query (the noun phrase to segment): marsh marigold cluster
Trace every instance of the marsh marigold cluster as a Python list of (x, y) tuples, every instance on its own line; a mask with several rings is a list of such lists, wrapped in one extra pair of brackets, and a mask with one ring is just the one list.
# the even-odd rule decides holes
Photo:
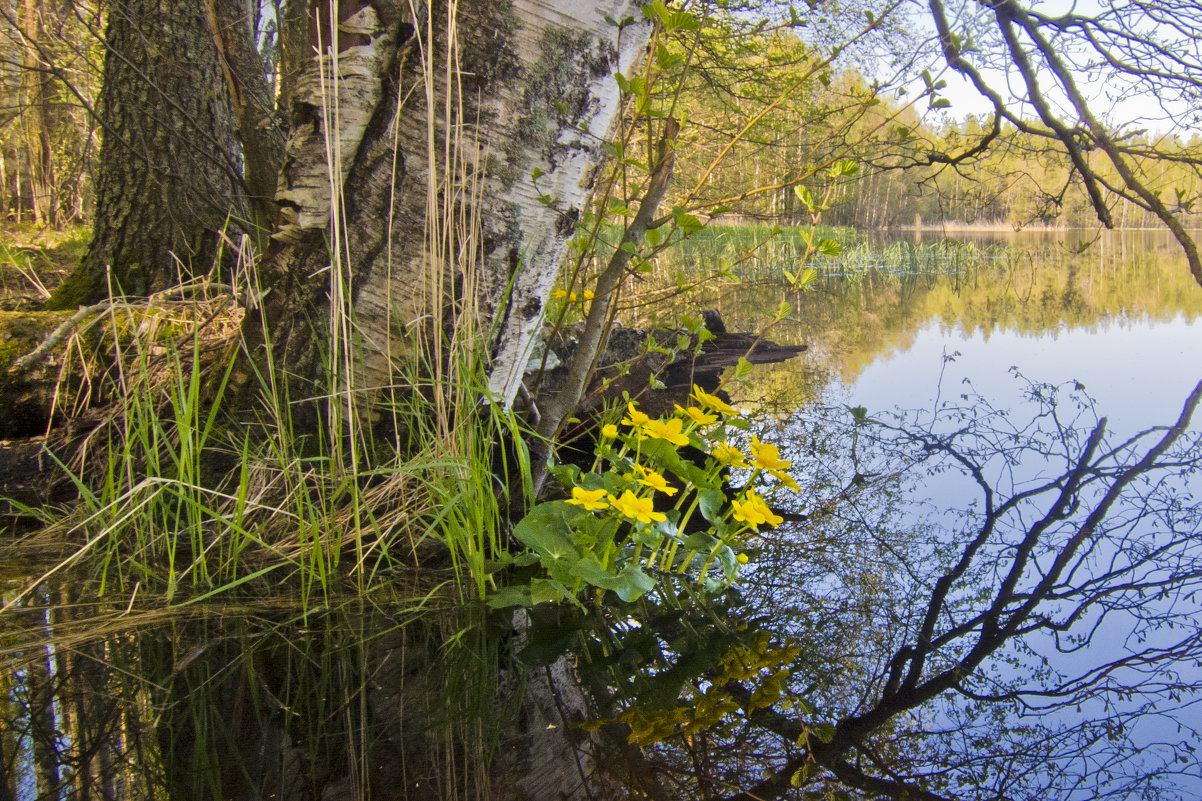
[[(780, 525), (784, 521), (750, 485), (763, 473), (796, 492), (800, 489), (788, 471), (792, 462), (781, 458), (778, 447), (753, 436), (745, 451), (724, 438), (727, 425), (738, 418), (738, 412), (724, 400), (694, 385), (689, 406), (676, 405), (672, 418), (654, 418), (639, 409), (637, 402), (629, 402), (620, 423), (603, 425), (594, 470), (578, 478), (566, 503), (605, 518), (630, 523), (639, 531), (655, 530), (656, 534), (640, 534), (639, 544), (652, 547), (652, 556), (671, 555), (661, 561), (663, 567), (683, 570), (680, 562), (673, 562), (681, 545), (692, 555), (701, 540), (710, 545), (704, 568), (728, 549), (737, 565), (747, 563), (745, 534)], [(747, 488), (728, 501), (723, 491), (724, 470), (728, 468), (751, 470)], [(707, 538), (685, 537), (682, 533), (691, 516), (700, 512), (711, 526)], [(676, 452), (689, 444), (710, 456), (702, 468)], [(685, 555), (685, 566), (692, 557)]]

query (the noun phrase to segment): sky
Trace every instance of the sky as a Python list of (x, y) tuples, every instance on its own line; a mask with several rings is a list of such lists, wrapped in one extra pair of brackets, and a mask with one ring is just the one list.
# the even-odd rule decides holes
[[(1144, 129), (1153, 134), (1162, 134), (1174, 131), (1187, 135), (1202, 129), (1177, 129), (1168, 118), (1170, 113), (1183, 118), (1190, 111), (1202, 114), (1202, 106), (1195, 105), (1192, 109), (1184, 103), (1167, 100), (1159, 93), (1144, 92), (1122, 97), (1123, 84), (1113, 77), (1105, 80), (1100, 73), (1092, 77), (1077, 74), (1078, 87), (1091, 103), (1092, 111), (1110, 124)], [(948, 118), (961, 121), (965, 115), (989, 113), (991, 106), (966, 79), (940, 63), (944, 70), (937, 76), (948, 84), (939, 94), (951, 103), (950, 108), (930, 113), (928, 119)], [(1175, 41), (1180, 54), (1202, 65), (1202, 44), (1198, 38), (1185, 35), (1192, 30), (1202, 35), (1202, 3), (1184, 11), (1184, 30), (1178, 33), (1166, 25), (1147, 20), (1140, 28)], [(1012, 103), (1024, 105), (1023, 116), (1034, 117), (1036, 111), (1025, 102), (1026, 89), (1015, 67), (1004, 70), (980, 66), (980, 70), (990, 87)], [(1097, 15), (1102, 9), (1097, 0), (1083, 0), (1074, 3), (1067, 0), (1030, 3), (1043, 14), (1058, 15), (1072, 11), (1081, 15)], [(1039, 67), (1038, 81), (1069, 120), (1076, 121), (1076, 115), (1068, 106), (1061, 93), (1050, 91), (1054, 84), (1049, 70)], [(934, 38), (934, 27), (930, 20), (930, 13), (924, 3), (914, 9), (914, 23)], [(975, 0), (946, 0), (948, 14), (956, 27), (957, 8), (977, 9)], [(975, 65), (981, 65), (981, 54), (968, 53), (968, 59)], [(922, 84), (917, 81), (908, 88), (910, 93), (920, 89)]]

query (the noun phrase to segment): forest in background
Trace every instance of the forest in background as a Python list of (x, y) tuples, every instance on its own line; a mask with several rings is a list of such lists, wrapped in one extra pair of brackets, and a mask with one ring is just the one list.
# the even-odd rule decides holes
[[(1070, 158), (1061, 150), (1003, 120), (988, 149), (950, 165), (945, 155), (974, 149), (993, 125), (989, 114), (960, 114), (933, 90), (912, 101), (895, 86), (876, 85), (854, 66), (811, 69), (815, 52), (788, 26), (757, 35), (715, 24), (695, 47), (695, 61), (675, 100), (681, 114), (695, 124), (682, 144), (671, 200), (678, 202), (719, 152), (722, 156), (692, 200), (733, 207), (726, 218), (790, 224), (809, 223), (809, 215), (792, 187), (808, 166), (834, 155), (855, 160), (861, 169), (840, 180), (821, 218), (825, 223), (867, 229), (922, 227), (1093, 228), (1099, 224)], [(7, 0), (2, 19), (10, 57), (0, 61), (0, 205), (7, 221), (55, 226), (89, 222), (100, 135), (94, 111), (102, 80), (102, 9), (72, 0)], [(1202, 208), (1195, 210), (1202, 184), (1189, 160), (1202, 144), (1202, 134), (1158, 133), (1143, 128), (1127, 134), (1126, 142), (1149, 157), (1134, 160), (1143, 180), (1194, 226), (1202, 222)], [(275, 96), (281, 89), (279, 29), (283, 5), (265, 6), (253, 24)], [(1110, 198), (1117, 229), (1156, 227), (1155, 214), (1121, 197)], [(1100, 152), (1090, 154), (1100, 175), (1116, 179)], [(732, 147), (730, 138), (747, 120), (762, 113)], [(816, 197), (827, 189), (823, 181), (808, 180)], [(279, 125), (288, 112), (282, 105), (270, 111)], [(682, 61), (687, 53), (674, 49), (669, 58)], [(805, 86), (778, 97), (780, 87)]]

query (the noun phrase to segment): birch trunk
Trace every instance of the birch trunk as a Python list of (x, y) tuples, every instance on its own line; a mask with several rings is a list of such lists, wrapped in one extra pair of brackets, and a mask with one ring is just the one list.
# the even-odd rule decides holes
[[(317, 19), (316, 39), (321, 49), (297, 81), (292, 98), (292, 128), (277, 198), (284, 221), (275, 234), (277, 244), (263, 268), (264, 284), (272, 287), (262, 318), (290, 368), (320, 371), (310, 321), (354, 319), (354, 329), (337, 347), (352, 347), (355, 355), (333, 371), (345, 386), (356, 389), (387, 386), (396, 360), (411, 357), (419, 339), (437, 365), (448, 342), (486, 344), (491, 358), (487, 385), (501, 403), (512, 403), (536, 340), (573, 225), (588, 196), (603, 145), (621, 110), (614, 72), (629, 70), (644, 49), (650, 28), (630, 0), (514, 1), (459, 0), (414, 17), (407, 3), (342, 0), (337, 20)], [(605, 18), (639, 20), (620, 29)], [(473, 330), (472, 320), (488, 321), (489, 330)]]

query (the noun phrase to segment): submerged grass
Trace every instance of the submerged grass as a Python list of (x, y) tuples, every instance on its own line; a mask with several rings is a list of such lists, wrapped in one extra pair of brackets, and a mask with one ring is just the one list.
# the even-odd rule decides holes
[[(174, 787), (184, 797), (223, 797), (248, 775), (261, 784), (283, 782), (285, 770), (271, 776), (255, 774), (235, 727), (304, 745), (318, 769), (360, 789), (387, 779), (409, 788), (395, 797), (482, 797), (499, 735), (498, 672), (507, 657), (484, 600), (498, 566), (506, 563), (505, 494), (494, 472), (494, 445), (503, 435), (521, 442), (515, 421), (496, 407), (449, 406), (461, 412), (439, 419), (429, 381), (398, 398), (393, 414), (407, 426), (391, 443), (369, 438), (332, 453), (329, 423), (304, 431), (266, 381), (258, 388), (262, 401), (252, 419), (231, 393), (230, 378), (238, 360), (236, 327), (222, 326), (219, 338), (172, 307), (170, 325), (110, 319), (109, 349), (119, 353), (113, 377), (121, 392), (87, 440), (55, 456), (76, 486), (79, 500), (67, 511), (25, 510), (42, 517), (42, 529), (1, 549), (5, 553), (59, 553), (57, 560), (0, 597), (0, 651), (28, 666), (59, 650), (86, 662), (105, 652), (105, 667), (86, 680), (122, 702), (131, 730), (154, 718), (159, 732), (126, 761), (143, 773), (137, 781), (170, 786), (191, 775), (200, 783)], [(241, 686), (253, 691), (247, 702), (254, 719), (231, 721), (228, 703)], [(528, 458), (519, 445), (503, 458), (529, 492)], [(274, 707), (286, 708), (298, 727), (281, 733)], [(438, 389), (470, 396), (480, 388), (466, 385)]]

